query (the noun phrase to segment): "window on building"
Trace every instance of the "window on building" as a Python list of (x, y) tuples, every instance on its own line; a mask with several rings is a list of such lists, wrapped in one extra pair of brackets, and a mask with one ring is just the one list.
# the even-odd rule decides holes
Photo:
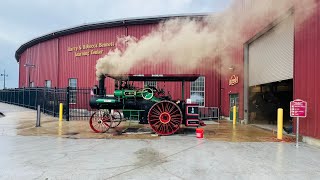
[(199, 106), (205, 106), (205, 77), (201, 76), (196, 81), (192, 82), (191, 83), (190, 100), (191, 98), (192, 102), (195, 102), (199, 104)]
[(77, 79), (73, 78), (70, 78), (69, 81), (69, 85), (70, 91), (68, 92), (70, 92), (69, 96), (70, 98), (69, 102), (72, 103), (76, 103), (77, 93)]
[(47, 88), (51, 88), (51, 80), (45, 80), (45, 87)]
[(144, 87), (148, 87), (149, 86), (150, 87), (151, 86), (156, 88), (157, 86), (157, 82), (155, 81), (144, 81)]

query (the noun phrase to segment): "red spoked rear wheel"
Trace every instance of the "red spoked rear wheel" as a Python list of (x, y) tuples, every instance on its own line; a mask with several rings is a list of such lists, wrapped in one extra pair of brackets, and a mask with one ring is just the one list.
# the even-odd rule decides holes
[(111, 115), (109, 113), (102, 111), (97, 111), (93, 113), (90, 119), (89, 123), (92, 130), (97, 133), (103, 133), (107, 131), (108, 131), (111, 126), (112, 122)]
[(162, 101), (153, 105), (150, 109), (148, 115), (148, 120), (151, 127), (157, 134), (162, 135), (169, 135), (173, 134), (179, 129), (182, 122), (182, 113), (179, 107), (174, 103), (170, 101)]

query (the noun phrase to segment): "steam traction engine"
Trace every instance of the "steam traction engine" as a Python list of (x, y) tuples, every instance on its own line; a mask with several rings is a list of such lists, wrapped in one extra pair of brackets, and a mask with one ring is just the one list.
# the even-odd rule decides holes
[[(90, 118), (90, 126), (94, 132), (101, 133), (105, 132), (110, 128), (118, 126), (123, 118), (124, 111), (134, 111), (139, 114), (139, 123), (144, 124), (149, 124), (156, 133), (160, 135), (170, 135), (175, 133), (180, 128), (181, 124), (188, 126), (198, 127), (199, 125), (203, 125), (198, 118), (198, 104), (185, 103), (184, 99), (184, 82), (189, 81), (195, 81), (200, 75), (145, 75), (142, 74), (138, 75), (122, 75), (112, 76), (110, 75), (102, 76), (99, 82), (99, 87), (93, 87), (94, 96), (90, 100), (90, 105), (92, 109), (98, 109)], [(170, 95), (165, 93), (163, 89), (158, 89), (155, 87), (150, 86), (143, 88), (135, 88), (130, 82), (135, 81), (161, 81), (182, 82), (182, 99), (178, 100), (173, 100)], [(116, 90), (114, 92), (113, 96), (106, 96), (104, 83), (106, 76), (115, 79)]]

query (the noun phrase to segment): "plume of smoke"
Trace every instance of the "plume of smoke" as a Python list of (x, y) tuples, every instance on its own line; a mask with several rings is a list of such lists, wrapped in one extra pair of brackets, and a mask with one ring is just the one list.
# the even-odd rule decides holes
[(192, 94), (190, 98), (192, 102), (200, 102), (205, 98), (199, 94)]
[[(139, 40), (131, 36), (119, 38), (115, 49), (110, 51), (103, 57), (97, 61), (96, 72), (97, 77), (103, 74), (126, 74), (133, 66), (140, 66), (146, 62), (154, 64), (163, 62), (169, 60), (177, 69), (186, 70), (191, 70), (199, 67), (205, 61), (213, 61), (220, 59), (223, 66), (228, 67), (233, 63), (231, 52), (232, 49), (238, 47), (245, 42), (249, 30), (262, 26), (266, 26), (266, 22), (270, 23), (272, 18), (276, 18), (282, 15), (290, 9), (295, 4), (295, 12), (296, 25), (301, 23), (312, 14), (316, 6), (316, 0), (245, 0), (243, 1), (237, 1), (223, 13), (210, 15), (200, 21), (196, 19), (187, 18), (173, 19), (163, 22), (149, 34), (143, 37)], [(205, 67), (214, 70), (219, 67)]]

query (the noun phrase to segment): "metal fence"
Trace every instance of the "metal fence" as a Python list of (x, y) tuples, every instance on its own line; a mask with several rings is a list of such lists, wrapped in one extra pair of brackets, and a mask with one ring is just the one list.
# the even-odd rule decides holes
[(219, 114), (219, 108), (217, 107), (200, 107), (199, 110), (199, 119), (202, 120), (219, 120), (220, 115)]
[[(32, 109), (37, 109), (37, 105), (41, 105), (41, 112), (51, 115), (55, 117), (59, 116), (59, 104), (62, 103), (64, 108), (63, 113), (63, 118), (67, 120), (88, 120), (93, 113), (95, 111), (91, 109), (89, 104), (91, 93), (91, 88), (71, 88), (66, 88), (61, 89), (55, 88), (24, 88), (10, 89), (0, 90), (0, 102), (2, 102), (20, 106)], [(204, 120), (219, 120), (219, 108), (215, 107), (199, 107), (199, 119)]]
[(37, 105), (41, 105), (41, 112), (57, 117), (59, 116), (59, 104), (63, 102), (63, 118), (67, 120), (88, 120), (93, 113), (89, 105), (90, 95), (91, 89), (87, 88), (64, 88), (60, 89), (56, 88), (39, 88), (24, 88), (8, 89), (0, 90), (0, 102), (16, 105), (32, 109), (37, 109)]
[(91, 93), (91, 89), (87, 88), (80, 88), (74, 89), (70, 88), (69, 91), (70, 96), (69, 111), (69, 119), (72, 120), (89, 120), (90, 116), (92, 115), (94, 111), (91, 108), (89, 104)]
[[(0, 102), (16, 105), (32, 109), (36, 109), (39, 104), (42, 112), (53, 116), (58, 116), (59, 112), (59, 104), (62, 103), (65, 105), (67, 104), (67, 89), (62, 89), (52, 88), (54, 89), (46, 88), (19, 88), (15, 89), (5, 89), (0, 91)], [(64, 118), (68, 118), (67, 108), (63, 114), (64, 114)]]

